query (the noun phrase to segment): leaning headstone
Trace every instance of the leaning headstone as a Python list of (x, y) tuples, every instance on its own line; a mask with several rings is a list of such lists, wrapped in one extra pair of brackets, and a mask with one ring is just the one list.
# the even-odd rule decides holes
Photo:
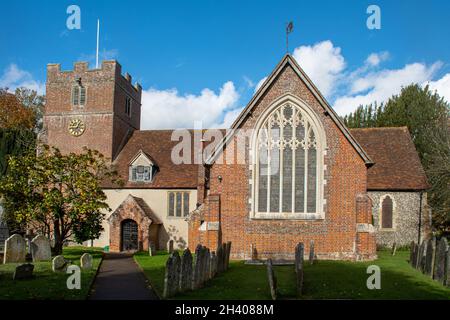
[(149, 242), (148, 244), (149, 256), (153, 256), (156, 255), (156, 247), (154, 242), (150, 241)]
[(435, 240), (433, 239), (431, 239), (427, 241), (427, 245), (425, 263), (425, 268), (424, 273), (432, 277), (433, 277), (434, 264), (435, 248), (435, 244), (434, 246)]
[(393, 256), (395, 256), (397, 248), (397, 246), (396, 242), (394, 242), (392, 247), (391, 254)]
[(212, 251), (210, 259), (211, 259), (210, 264), (210, 272), (209, 270), (210, 275), (210, 279), (214, 278), (217, 272), (217, 257), (214, 251)]
[(193, 262), (192, 255), (189, 249), (185, 249), (182, 256), (181, 257), (180, 274), (179, 281), (179, 288), (180, 292), (186, 291), (191, 289), (192, 287), (192, 276), (193, 272), (192, 263)]
[(3, 263), (11, 263), (24, 262), (26, 258), (26, 245), (25, 241), (22, 236), (18, 234), (14, 234), (8, 238), (5, 242), (4, 256)]
[(270, 289), (271, 296), (273, 300), (276, 300), (277, 298), (277, 280), (273, 270), (272, 260), (268, 258), (267, 263), (267, 271), (268, 281)]
[(219, 243), (217, 250), (217, 273), (219, 274), (223, 272), (223, 263), (224, 257), (223, 246), (220, 244)]
[(84, 253), (80, 258), (80, 265), (82, 269), (87, 270), (92, 269), (93, 265), (93, 259), (92, 255), (88, 253)]
[(302, 294), (303, 282), (303, 271), (304, 251), (304, 243), (300, 243), (296, 246), (295, 251), (295, 265), (296, 279), (297, 295), (299, 298)]
[(166, 263), (166, 268), (164, 282), (164, 286), (163, 297), (166, 298), (172, 297), (174, 295), (178, 292), (179, 288), (180, 262), (180, 258), (178, 252), (174, 251), (169, 257)]
[(172, 240), (169, 241), (169, 246), (168, 251), (170, 255), (174, 250), (174, 241)]
[(309, 261), (310, 264), (313, 264), (314, 262), (315, 253), (314, 252), (314, 240), (311, 240), (310, 243)]
[(42, 261), (50, 261), (51, 259), (51, 251), (50, 242), (46, 237), (42, 235), (37, 235), (39, 236), (34, 237), (32, 241), (31, 242), (31, 253), (33, 262)]
[(13, 276), (13, 280), (28, 279), (32, 278), (33, 276), (34, 265), (29, 263), (25, 264), (23, 264), (16, 267)]
[(195, 263), (193, 268), (194, 268), (192, 283), (192, 289), (194, 290), (199, 288), (200, 287), (201, 265), (202, 246), (199, 244), (198, 244), (195, 251)]
[(52, 261), (52, 268), (53, 272), (66, 272), (68, 266), (70, 262), (71, 261), (66, 260), (62, 255), (57, 255), (59, 256), (54, 257)]
[(447, 239), (444, 237), (442, 237), (437, 244), (435, 262), (434, 275), (434, 279), (443, 284), (445, 283), (446, 277), (445, 273), (445, 269), (447, 262), (446, 260), (448, 253), (447, 254), (448, 246)]
[(416, 269), (421, 270), (423, 270), (423, 266), (425, 259), (424, 261), (425, 248), (426, 242), (424, 241), (423, 240), (419, 247), (416, 263)]

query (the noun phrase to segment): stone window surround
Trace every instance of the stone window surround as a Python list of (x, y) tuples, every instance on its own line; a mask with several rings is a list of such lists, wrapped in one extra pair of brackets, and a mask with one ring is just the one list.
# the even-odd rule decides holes
[[(169, 190), (171, 191), (167, 191), (167, 216), (166, 214), (167, 219), (185, 219), (189, 217), (190, 211), (189, 207), (190, 195), (190, 190)], [(176, 216), (176, 196), (177, 192), (182, 194), (181, 201), (181, 216)], [(174, 199), (174, 215), (169, 215), (170, 205), (169, 203), (170, 199), (170, 195), (171, 193), (175, 194)], [(182, 212), (184, 211), (184, 195), (187, 194), (188, 196), (188, 212), (186, 213)]]
[(324, 207), (326, 203), (324, 196), (324, 187), (326, 183), (325, 174), (326, 167), (324, 163), (324, 158), (327, 152), (326, 137), (324, 128), (315, 111), (303, 100), (291, 94), (287, 94), (272, 102), (268, 108), (261, 114), (256, 122), (255, 127), (260, 128), (268, 117), (277, 109), (287, 104), (300, 108), (304, 113), (310, 123), (315, 130), (317, 145), (321, 147), (317, 147), (317, 184), (316, 205), (317, 211), (313, 213), (273, 212), (257, 212), (257, 201), (253, 201), (256, 197), (258, 182), (256, 172), (257, 167), (256, 162), (258, 154), (253, 150), (257, 150), (258, 129), (253, 134), (251, 140), (251, 145), (250, 154), (252, 161), (250, 168), (252, 177), (249, 182), (251, 186), (251, 198), (249, 199), (250, 209), (250, 219), (273, 220), (321, 220), (325, 219)]
[[(396, 231), (396, 201), (393, 195), (389, 193), (386, 193), (380, 197), (379, 208), (379, 217), (378, 222), (379, 224), (378, 229), (381, 231), (392, 232)], [(388, 195), (392, 201), (392, 228), (383, 228), (382, 225), (382, 220), (383, 216), (382, 212), (383, 206), (383, 202), (384, 200)]]

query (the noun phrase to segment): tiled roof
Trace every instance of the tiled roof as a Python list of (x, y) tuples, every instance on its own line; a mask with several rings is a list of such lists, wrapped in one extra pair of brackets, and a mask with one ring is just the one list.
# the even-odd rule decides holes
[(132, 196), (133, 198), (139, 206), (144, 212), (152, 221), (152, 224), (162, 224), (162, 221), (155, 215), (153, 211), (143, 199), (138, 197)]
[(362, 147), (368, 154), (375, 164), (368, 169), (368, 190), (423, 190), (428, 188), (429, 186), (425, 173), (407, 127), (387, 127), (383, 128), (350, 129), (351, 133)]

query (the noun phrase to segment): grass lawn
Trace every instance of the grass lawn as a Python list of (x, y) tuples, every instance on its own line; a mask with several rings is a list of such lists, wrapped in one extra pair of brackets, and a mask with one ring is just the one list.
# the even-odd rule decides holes
[[(399, 251), (393, 258), (388, 251), (380, 251), (378, 261), (367, 262), (319, 261), (313, 266), (305, 264), (304, 283), (304, 299), (450, 299), (450, 289), (439, 284), (408, 265), (409, 251)], [(270, 295), (265, 266), (254, 266), (246, 265), (241, 261), (231, 261), (229, 270), (210, 281), (202, 289), (177, 295), (174, 299), (270, 299)], [(135, 255), (135, 260), (140, 264), (155, 290), (160, 294), (162, 293), (165, 268), (165, 262), (169, 255), (165, 252), (160, 252), (155, 256), (149, 257), (147, 253), (139, 253)], [(295, 275), (293, 266), (276, 266), (275, 270), (281, 299), (295, 299)], [(366, 286), (366, 281), (369, 276), (366, 272), (367, 267), (372, 264), (380, 266), (381, 272), (381, 290), (369, 290)]]
[(66, 282), (69, 275), (64, 273), (54, 273), (51, 268), (51, 261), (47, 262), (34, 262), (34, 278), (29, 280), (19, 280), (13, 281), (12, 278), (15, 267), (20, 264), (0, 264), (0, 299), (5, 300), (12, 299), (16, 300), (35, 299), (50, 299), (54, 300), (61, 299), (86, 299), (89, 292), (90, 287), (102, 258), (102, 249), (98, 248), (84, 247), (67, 247), (62, 251), (65, 258), (71, 260), (73, 264), (79, 265), (81, 255), (86, 252), (93, 255), (93, 269), (87, 271), (81, 270), (81, 290), (71, 290), (67, 289)]

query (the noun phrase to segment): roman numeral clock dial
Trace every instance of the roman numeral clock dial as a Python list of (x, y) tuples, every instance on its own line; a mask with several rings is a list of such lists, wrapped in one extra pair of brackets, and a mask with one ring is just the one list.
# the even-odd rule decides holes
[(85, 130), (85, 125), (83, 121), (79, 119), (74, 119), (70, 121), (68, 128), (70, 134), (77, 137), (83, 134)]

